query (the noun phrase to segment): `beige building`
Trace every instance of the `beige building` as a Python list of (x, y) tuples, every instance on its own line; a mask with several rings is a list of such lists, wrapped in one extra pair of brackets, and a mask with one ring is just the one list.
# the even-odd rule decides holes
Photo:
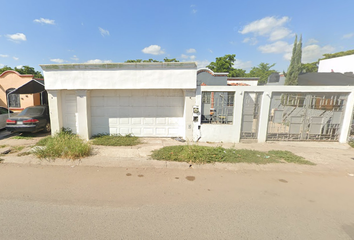
[(40, 93), (32, 94), (10, 94), (7, 100), (7, 94), (13, 90), (25, 84), (33, 79), (34, 75), (28, 74), (21, 74), (17, 72), (12, 70), (4, 71), (0, 76), (0, 106), (7, 107), (14, 111), (20, 111), (29, 106), (40, 105)]

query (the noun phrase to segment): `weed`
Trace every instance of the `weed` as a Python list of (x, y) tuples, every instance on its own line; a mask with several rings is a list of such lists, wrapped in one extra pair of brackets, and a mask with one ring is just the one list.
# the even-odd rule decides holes
[(0, 159), (0, 163), (4, 163), (2, 162), (6, 159), (0, 158)]
[(26, 146), (13, 146), (11, 149), (11, 153), (14, 153), (22, 151), (25, 147)]
[(158, 150), (153, 151), (151, 158), (158, 160), (162, 160), (184, 162), (195, 163), (199, 164), (219, 162), (239, 163), (240, 162), (260, 164), (275, 163), (280, 163), (283, 159), (283, 161), (301, 164), (307, 164), (314, 165), (310, 162), (301, 157), (298, 156), (287, 151), (274, 151), (264, 152), (253, 150), (242, 149), (238, 150), (230, 148), (231, 149), (227, 149), (220, 147), (212, 147), (192, 145), (185, 145), (183, 146), (172, 146), (164, 147)]
[(0, 145), (0, 148), (4, 148), (8, 146), (6, 145)]
[(140, 144), (141, 142), (139, 138), (134, 136), (130, 134), (123, 136), (119, 134), (118, 135), (116, 134), (111, 135), (107, 133), (103, 133), (101, 134), (93, 135), (92, 144), (96, 145), (113, 146), (134, 146)]
[(40, 158), (50, 159), (61, 158), (73, 159), (77, 159), (91, 155), (91, 148), (90, 144), (81, 139), (76, 135), (66, 129), (62, 129), (62, 131), (58, 133), (53, 137), (47, 137), (40, 140), (36, 145), (38, 146), (42, 146), (44, 147), (34, 149), (34, 154)]
[(353, 149), (354, 147), (354, 141), (349, 141), (348, 143)]
[(13, 138), (11, 139), (24, 139), (28, 140), (33, 138), (35, 136), (31, 133), (20, 133), (19, 135), (11, 137)]
[(17, 156), (24, 156), (29, 155), (32, 153), (30, 152), (21, 152), (23, 153), (18, 153)]

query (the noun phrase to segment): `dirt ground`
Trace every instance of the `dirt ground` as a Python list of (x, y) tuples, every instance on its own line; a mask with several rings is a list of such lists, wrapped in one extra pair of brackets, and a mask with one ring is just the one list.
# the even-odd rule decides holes
[(221, 163), (200, 165), (191, 166), (196, 169), (218, 169), (239, 170), (274, 171), (297, 172), (316, 172), (346, 174), (349, 176), (354, 175), (354, 149), (347, 144), (342, 144), (334, 142), (268, 142), (264, 143), (244, 142), (235, 144), (229, 143), (184, 143), (168, 138), (143, 138), (140, 145), (130, 147), (121, 147), (93, 146), (93, 155), (83, 159), (74, 161), (62, 159), (58, 159), (54, 161), (50, 161), (38, 159), (32, 155), (18, 156), (18, 153), (29, 152), (38, 140), (48, 135), (46, 134), (39, 134), (31, 139), (14, 139), (11, 137), (0, 140), (0, 145), (7, 145), (0, 149), (1, 152), (7, 151), (14, 146), (24, 146), (24, 149), (19, 152), (6, 154), (1, 157), (3, 159), (2, 163), (34, 164), (47, 165), (73, 165), (110, 167), (114, 166), (119, 167), (140, 167), (163, 168), (189, 168), (189, 164), (185, 163), (169, 162), (152, 160), (150, 157), (151, 151), (166, 146), (186, 144), (196, 144), (208, 146), (222, 146), (226, 148), (245, 149), (250, 149), (263, 151), (276, 150), (288, 150), (316, 164), (316, 166), (312, 166), (295, 164), (271, 164), (261, 165), (240, 163), (234, 164)]

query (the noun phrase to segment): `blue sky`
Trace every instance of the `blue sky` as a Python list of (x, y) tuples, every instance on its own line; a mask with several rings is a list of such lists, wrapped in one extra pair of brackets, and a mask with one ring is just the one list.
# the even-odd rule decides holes
[(303, 62), (314, 62), (324, 54), (354, 49), (354, 27), (352, 19), (354, 0), (341, 0), (333, 1), (321, 0), (303, 1), (272, 0), (224, 1), (199, 0), (193, 1), (186, 0), (112, 1), (90, 1), (62, 0), (58, 1), (24, 0), (13, 1), (5, 0), (1, 3), (2, 9), (0, 16), (0, 67), (6, 65), (12, 67), (28, 65), (40, 70), (39, 64), (102, 62), (123, 62), (129, 59), (153, 59), (162, 60), (166, 57), (175, 58), (181, 61), (196, 61), (199, 67), (204, 67), (216, 58), (228, 54), (236, 54), (235, 67), (248, 70), (262, 62), (276, 64), (274, 68), (279, 71), (287, 70), (295, 34), (303, 35)]

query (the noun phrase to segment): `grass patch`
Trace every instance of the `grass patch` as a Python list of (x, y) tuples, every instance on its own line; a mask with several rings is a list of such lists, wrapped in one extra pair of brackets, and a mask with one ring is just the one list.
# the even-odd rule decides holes
[(123, 136), (119, 134), (112, 134), (114, 135), (106, 134), (97, 134), (99, 135), (94, 135), (92, 140), (92, 144), (96, 145), (111, 146), (134, 146), (140, 144), (141, 142), (139, 138), (130, 134)]
[(31, 154), (31, 152), (21, 152), (23, 153), (19, 153), (16, 155), (21, 157), (22, 156), (26, 156)]
[(26, 146), (15, 146), (11, 147), (11, 152), (9, 153), (14, 153), (22, 151), (25, 147)]
[(158, 150), (153, 151), (151, 158), (158, 160), (162, 160), (184, 162), (200, 164), (209, 163), (221, 162), (234, 163), (253, 163), (258, 164), (279, 163), (284, 162), (303, 164), (314, 165), (314, 163), (308, 161), (303, 158), (292, 153), (288, 151), (275, 151), (263, 152), (254, 150), (240, 149), (239, 150), (233, 149), (227, 149), (220, 147), (212, 147), (192, 145), (186, 145), (182, 146), (172, 146), (164, 147)]
[(354, 147), (354, 141), (349, 141), (348, 143), (353, 149)]
[(19, 135), (11, 137), (13, 139), (24, 139), (28, 140), (33, 138), (35, 136), (31, 133), (20, 133)]
[(91, 155), (91, 145), (80, 138), (76, 135), (64, 128), (60, 133), (58, 133), (53, 137), (47, 137), (40, 140), (36, 145), (41, 147), (35, 148), (33, 152), (38, 158), (51, 159), (60, 158), (73, 159), (77, 159), (85, 157)]
[(4, 148), (8, 146), (6, 145), (0, 145), (0, 148)]

